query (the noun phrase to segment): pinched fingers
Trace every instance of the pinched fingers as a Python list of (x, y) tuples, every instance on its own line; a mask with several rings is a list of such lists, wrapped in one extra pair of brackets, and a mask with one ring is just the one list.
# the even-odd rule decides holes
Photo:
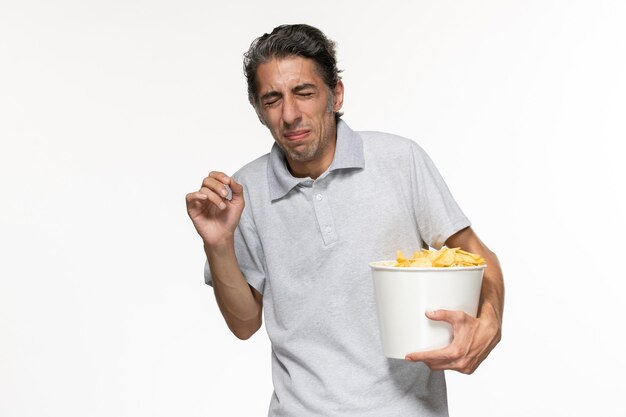
[(213, 204), (222, 210), (226, 208), (225, 200), (232, 196), (228, 184), (232, 181), (229, 177), (220, 172), (211, 172), (205, 179), (204, 177), (199, 193), (206, 195), (208, 200)]
[(231, 182), (231, 178), (229, 176), (222, 172), (218, 171), (211, 171), (205, 179), (205, 180), (209, 179), (213, 179), (220, 183), (224, 186), (228, 186)]
[(243, 186), (235, 181), (234, 179), (221, 172), (212, 171), (209, 175), (203, 182), (203, 185), (220, 195), (224, 200), (228, 200), (236, 206), (243, 208), (244, 204)]
[(222, 197), (227, 197), (228, 195), (229, 185), (231, 181), (230, 177), (220, 172), (211, 172), (208, 176), (204, 178), (202, 184), (201, 188), (207, 188), (212, 191), (216, 193)]

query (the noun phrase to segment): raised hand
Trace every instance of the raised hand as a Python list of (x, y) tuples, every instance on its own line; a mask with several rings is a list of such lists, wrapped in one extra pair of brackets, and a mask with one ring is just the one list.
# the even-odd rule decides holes
[[(203, 181), (199, 190), (186, 195), (187, 212), (199, 234), (207, 246), (217, 246), (225, 244), (231, 241), (235, 230), (239, 222), (245, 203), (243, 195), (243, 187), (228, 176), (222, 172), (212, 171)], [(230, 187), (232, 198), (228, 200)]]

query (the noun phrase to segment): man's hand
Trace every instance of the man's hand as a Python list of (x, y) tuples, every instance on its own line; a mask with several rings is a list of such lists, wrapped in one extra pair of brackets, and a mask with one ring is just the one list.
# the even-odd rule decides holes
[(411, 353), (406, 355), (406, 360), (423, 362), (433, 370), (454, 370), (466, 374), (472, 374), (500, 340), (500, 328), (496, 320), (490, 320), (484, 310), (481, 318), (475, 318), (461, 311), (439, 310), (432, 312), (427, 312), (426, 316), (432, 320), (448, 322), (453, 328), (453, 342), (445, 348), (423, 352)]
[[(186, 195), (187, 212), (199, 234), (207, 246), (217, 246), (226, 243), (231, 240), (238, 223), (245, 204), (243, 194), (243, 187), (225, 174), (221, 172), (211, 172), (203, 181), (200, 190)], [(228, 200), (229, 193), (227, 186), (231, 189), (232, 199)]]
[(262, 295), (248, 284), (242, 274), (236, 258), (234, 246), (234, 233), (239, 223), (244, 206), (243, 187), (225, 174), (221, 172), (211, 172), (203, 181), (200, 190), (186, 195), (187, 212), (197, 231), (204, 241), (204, 247), (211, 273), (214, 292), (217, 303), (229, 328), (239, 339), (249, 339), (262, 325)]
[(467, 251), (478, 254), (486, 260), (487, 266), (484, 272), (477, 318), (472, 317), (461, 311), (440, 310), (426, 314), (431, 320), (444, 321), (453, 326), (453, 342), (445, 348), (424, 352), (406, 354), (406, 359), (412, 361), (421, 361), (427, 364), (432, 370), (455, 370), (462, 373), (472, 374), (501, 339), (501, 331), (504, 302), (504, 286), (501, 268), (497, 257), (478, 237), (470, 226), (449, 237), (445, 242), (447, 247), (459, 247)]

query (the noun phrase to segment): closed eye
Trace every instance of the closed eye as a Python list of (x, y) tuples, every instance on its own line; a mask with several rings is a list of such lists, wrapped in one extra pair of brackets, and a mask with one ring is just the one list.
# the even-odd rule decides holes
[(293, 89), (293, 93), (300, 97), (310, 97), (314, 95), (317, 91), (317, 87), (314, 85), (309, 83), (306, 83), (295, 86)]
[(266, 107), (270, 107), (277, 103), (282, 97), (282, 96), (279, 92), (275, 91), (271, 91), (261, 96), (260, 100), (263, 106)]
[(275, 105), (280, 101), (280, 97), (273, 97), (273, 98), (266, 100), (263, 101), (263, 105), (266, 107), (271, 107)]

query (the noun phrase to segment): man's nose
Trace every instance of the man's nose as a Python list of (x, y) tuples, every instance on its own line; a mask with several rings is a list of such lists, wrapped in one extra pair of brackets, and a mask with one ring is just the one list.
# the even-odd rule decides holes
[(284, 123), (288, 125), (292, 125), (293, 123), (298, 121), (301, 117), (301, 113), (297, 101), (292, 97), (287, 97), (283, 99), (282, 114), (282, 118)]

